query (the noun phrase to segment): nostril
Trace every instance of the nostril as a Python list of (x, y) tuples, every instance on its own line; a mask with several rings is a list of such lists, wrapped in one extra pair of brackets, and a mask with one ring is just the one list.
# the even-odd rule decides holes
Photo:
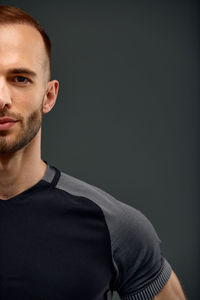
[(0, 110), (4, 110), (6, 107), (9, 108), (10, 108), (11, 104), (11, 102), (9, 103), (5, 101), (1, 101), (0, 99)]

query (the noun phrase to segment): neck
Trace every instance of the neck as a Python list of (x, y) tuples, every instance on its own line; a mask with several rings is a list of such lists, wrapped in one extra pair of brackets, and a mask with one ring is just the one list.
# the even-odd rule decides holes
[(24, 148), (14, 153), (4, 154), (0, 154), (0, 199), (5, 200), (19, 194), (34, 185), (43, 177), (46, 170), (46, 165), (41, 158), (41, 131), (39, 131), (32, 141)]

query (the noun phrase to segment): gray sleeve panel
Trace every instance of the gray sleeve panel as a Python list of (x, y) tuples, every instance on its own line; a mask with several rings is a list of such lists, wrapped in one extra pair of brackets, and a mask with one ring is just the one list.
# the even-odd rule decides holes
[(55, 188), (63, 190), (73, 195), (87, 198), (94, 202), (102, 209), (110, 234), (113, 259), (113, 263), (116, 271), (116, 279), (114, 284), (114, 288), (123, 300), (149, 300), (159, 293), (169, 279), (171, 272), (171, 267), (162, 256), (160, 248), (160, 241), (150, 221), (138, 210), (117, 200), (110, 195), (98, 188), (61, 172), (61, 176)]
[(153, 299), (161, 290), (167, 282), (168, 281), (171, 274), (171, 267), (165, 259), (161, 269), (161, 270), (157, 276), (155, 280), (154, 280), (144, 288), (141, 290), (133, 294), (131, 294), (127, 296), (121, 297), (122, 300), (146, 300)]
[(55, 173), (55, 169), (48, 165), (47, 166), (46, 171), (42, 179), (45, 181), (49, 182), (50, 183), (51, 183), (54, 177), (56, 172)]

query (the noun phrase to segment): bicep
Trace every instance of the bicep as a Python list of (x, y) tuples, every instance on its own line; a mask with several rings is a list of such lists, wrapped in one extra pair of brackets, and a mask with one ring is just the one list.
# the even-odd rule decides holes
[(171, 275), (168, 281), (159, 294), (152, 299), (154, 300), (186, 300), (186, 298), (180, 284), (178, 279), (174, 272), (172, 271)]

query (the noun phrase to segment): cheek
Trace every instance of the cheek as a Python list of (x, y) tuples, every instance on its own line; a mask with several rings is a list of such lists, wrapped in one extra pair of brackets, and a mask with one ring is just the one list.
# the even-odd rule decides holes
[(14, 110), (18, 110), (21, 113), (26, 112), (28, 113), (41, 108), (43, 101), (44, 97), (44, 93), (41, 93), (41, 89), (35, 89), (27, 87), (23, 88), (18, 88), (12, 89), (11, 94), (12, 105)]

